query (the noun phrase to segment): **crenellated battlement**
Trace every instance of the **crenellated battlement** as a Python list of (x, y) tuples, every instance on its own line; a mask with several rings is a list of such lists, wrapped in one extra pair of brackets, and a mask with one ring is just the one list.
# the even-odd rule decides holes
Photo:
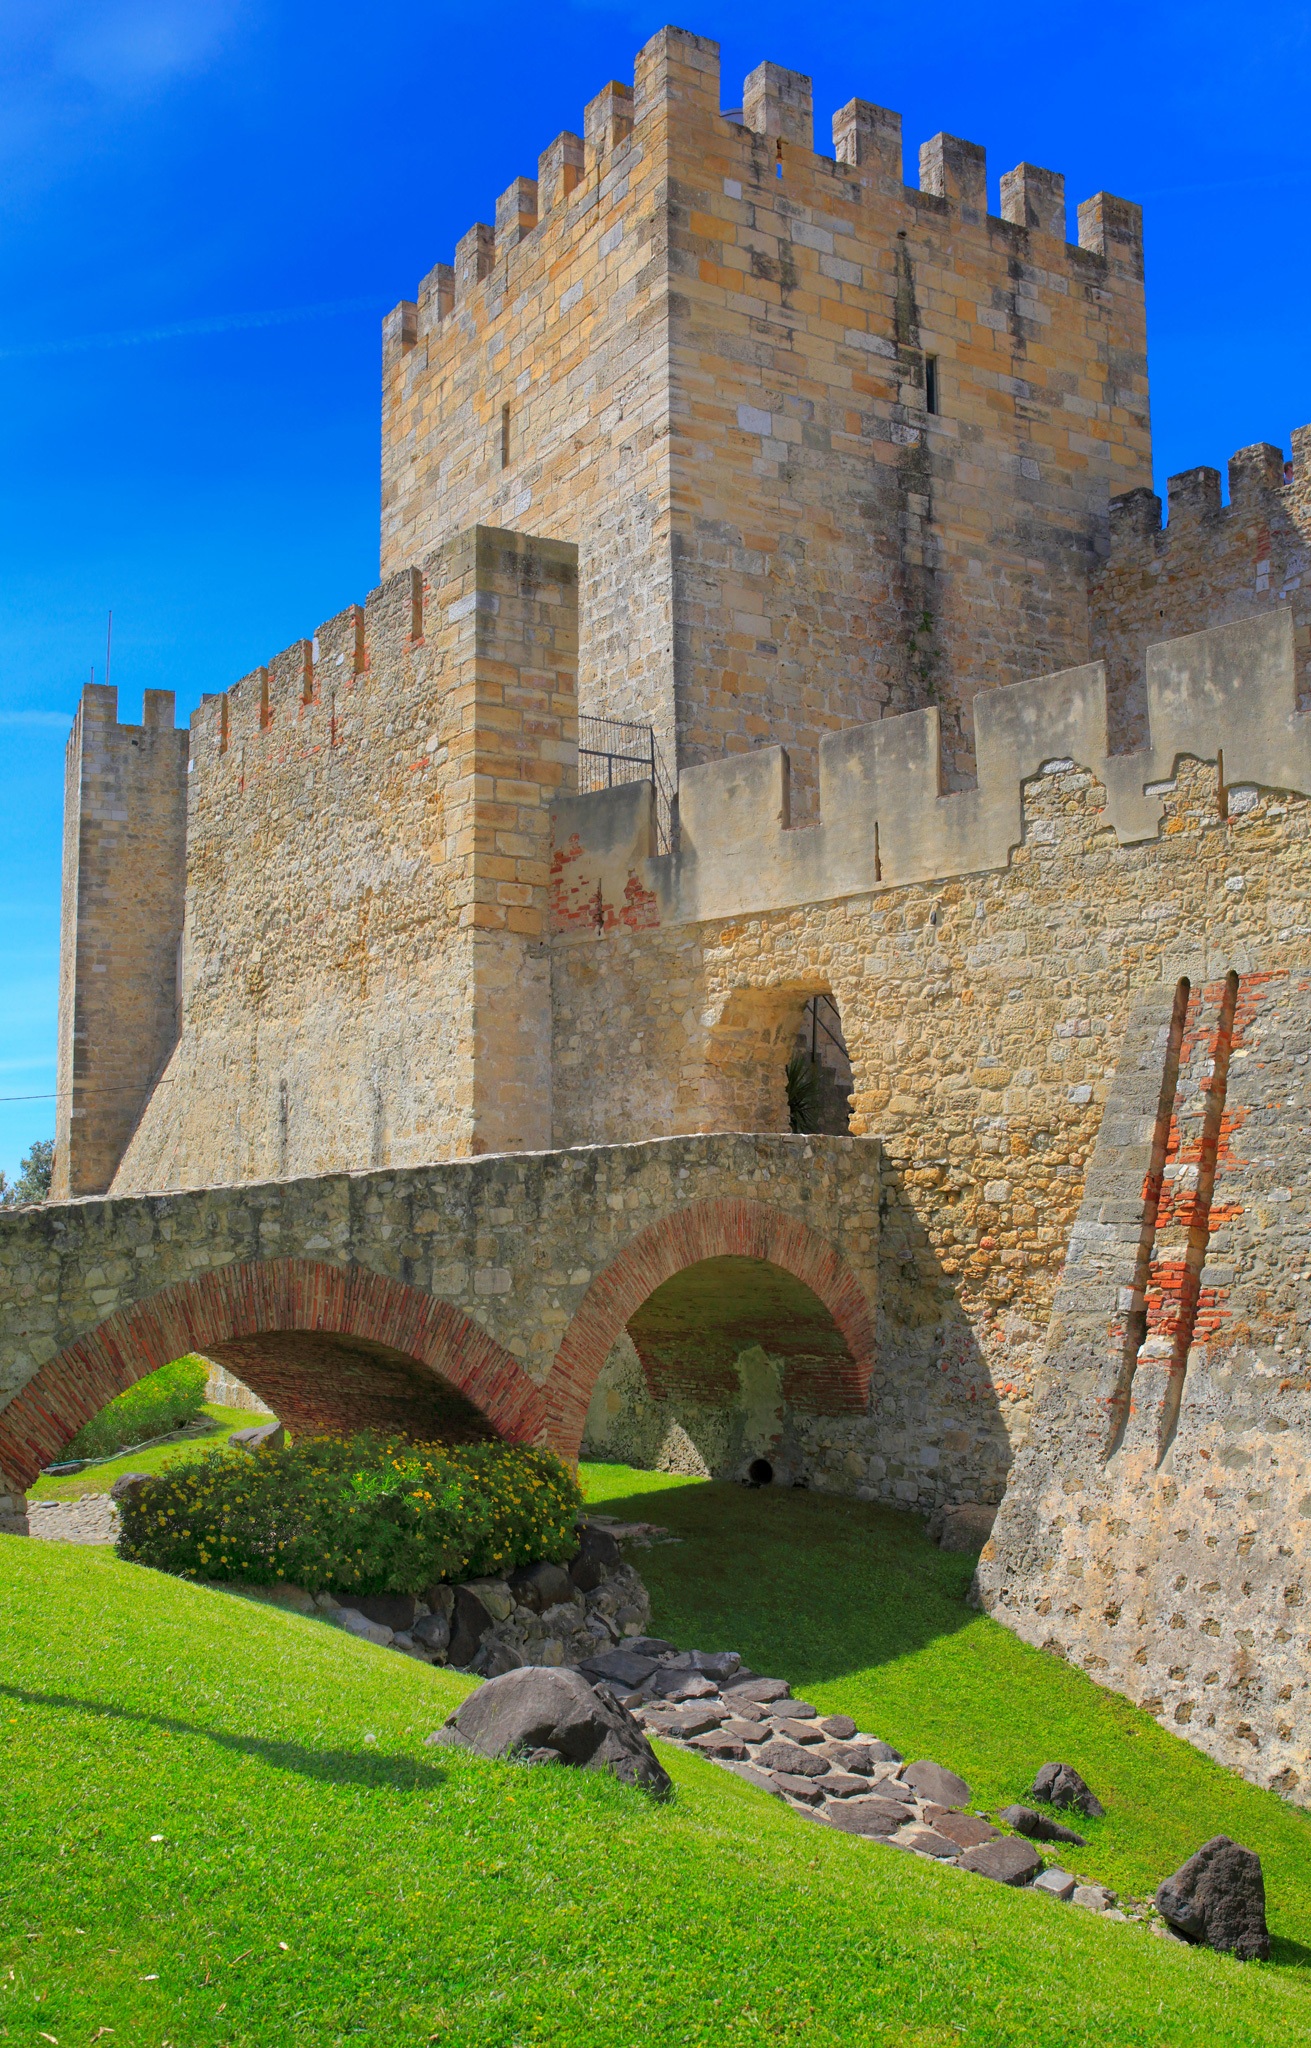
[[(772, 62), (761, 63), (743, 81), (741, 109), (725, 112), (719, 106), (718, 45), (674, 29), (664, 29), (637, 56), (634, 86), (612, 80), (585, 108), (583, 137), (564, 131), (539, 156), (537, 178), (517, 176), (496, 201), (493, 222), (475, 223), (457, 243), (453, 263), (437, 265), (421, 283), (415, 301), (402, 301), (384, 320), (384, 357), (389, 364), (438, 328), (504, 265), (502, 288), (513, 293), (512, 253), (548, 228), (568, 237), (590, 220), (621, 173), (614, 160), (631, 146), (641, 150), (657, 117), (693, 126), (710, 114), (737, 136), (743, 154), (758, 153), (758, 139), (775, 145), (777, 167), (788, 177), (805, 158), (812, 174), (840, 179), (853, 198), (865, 193), (899, 197), (907, 209), (951, 216), (961, 225), (1003, 225), (1066, 244), (1064, 178), (1023, 162), (1000, 178), (1000, 214), (989, 215), (984, 146), (940, 132), (923, 143), (918, 152), (918, 187), (903, 182), (901, 115), (854, 98), (832, 116), (833, 156), (815, 151), (812, 80)], [(1083, 254), (1142, 276), (1142, 209), (1104, 192), (1079, 203), (1077, 248)]]
[(1120, 750), (1142, 745), (1147, 711), (1144, 693), (1148, 644), (1204, 621), (1224, 621), (1262, 613), (1273, 607), (1292, 607), (1298, 701), (1311, 699), (1311, 426), (1293, 432), (1291, 460), (1269, 443), (1239, 449), (1228, 463), (1229, 502), (1222, 503), (1220, 471), (1204, 465), (1168, 479), (1168, 523), (1162, 523), (1162, 500), (1150, 489), (1140, 488), (1111, 499), (1109, 552), (1091, 582), (1093, 648), (1106, 662), (1114, 744)]
[(1311, 716), (1297, 710), (1292, 613), (1286, 609), (1151, 647), (1146, 664), (1151, 743), (1141, 752), (1116, 756), (1109, 751), (1105, 670), (1100, 662), (990, 692), (976, 702), (979, 777), (972, 791), (942, 790), (940, 715), (932, 708), (831, 735), (821, 746), (819, 822), (800, 829), (792, 827), (787, 751), (773, 746), (685, 771), (678, 792), (680, 842), (673, 854), (656, 856), (651, 785), (643, 784), (560, 800), (554, 818), (554, 910), (558, 930), (680, 923), (767, 913), (1003, 869), (1024, 838), (1023, 786), (1053, 769), (1085, 769), (1106, 791), (1105, 822), (1123, 846), (1156, 839), (1181, 759), (1218, 761), (1224, 790), (1279, 790), (1311, 795)]

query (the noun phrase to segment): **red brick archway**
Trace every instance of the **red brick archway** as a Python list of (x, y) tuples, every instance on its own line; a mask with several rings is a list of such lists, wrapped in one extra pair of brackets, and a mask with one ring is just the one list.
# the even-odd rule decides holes
[(549, 1387), (549, 1440), (562, 1456), (577, 1458), (593, 1386), (617, 1339), (660, 1287), (681, 1272), (714, 1261), (737, 1259), (763, 1262), (801, 1285), (828, 1313), (837, 1339), (821, 1371), (821, 1404), (828, 1412), (860, 1412), (866, 1404), (875, 1348), (873, 1304), (832, 1245), (801, 1221), (760, 1203), (723, 1198), (689, 1205), (645, 1229), (595, 1277), (573, 1319), (558, 1352)]
[(72, 1343), (40, 1370), (0, 1415), (0, 1471), (23, 1488), (109, 1400), (158, 1367), (193, 1350), (228, 1363), (297, 1430), (392, 1427), (399, 1434), (496, 1434), (513, 1441), (539, 1441), (546, 1425), (544, 1400), (512, 1355), (450, 1303), (360, 1267), (336, 1267), (302, 1258), (233, 1264), (163, 1290), (110, 1318)]

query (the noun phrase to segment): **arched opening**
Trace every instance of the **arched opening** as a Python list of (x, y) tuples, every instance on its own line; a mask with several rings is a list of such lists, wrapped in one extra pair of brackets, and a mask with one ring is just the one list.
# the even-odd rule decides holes
[[(586, 1439), (589, 1452), (634, 1463), (745, 1478), (752, 1460), (766, 1459), (775, 1478), (805, 1476), (800, 1437), (817, 1417), (854, 1417), (865, 1412), (874, 1345), (872, 1310), (862, 1288), (834, 1248), (798, 1219), (758, 1203), (727, 1200), (694, 1205), (649, 1226), (593, 1282), (561, 1346), (552, 1387), (551, 1440), (572, 1456)], [(660, 1444), (674, 1446), (666, 1457), (654, 1454)]]
[(394, 1348), (362, 1337), (333, 1335), (320, 1331), (277, 1331), (215, 1345), (210, 1353), (235, 1373), (295, 1435), (347, 1434), (363, 1430), (425, 1442), (467, 1442), (493, 1439), (499, 1434), (477, 1407), (446, 1380)]
[(795, 1131), (844, 1136), (849, 1134), (853, 1075), (838, 1005), (830, 993), (816, 993), (807, 1001), (786, 1071), (790, 1128)]
[(0, 1471), (20, 1491), (57, 1457), (78, 1430), (118, 1394), (160, 1366), (192, 1351), (229, 1365), (293, 1430), (331, 1432), (368, 1428), (429, 1440), (498, 1436), (517, 1442), (540, 1441), (546, 1423), (544, 1398), (513, 1357), (486, 1332), (447, 1302), (366, 1269), (290, 1259), (231, 1265), (151, 1295), (83, 1334), (44, 1365), (0, 1414)]
[(811, 987), (732, 990), (708, 1036), (701, 1088), (699, 1123), (704, 1130), (765, 1132), (790, 1131), (829, 1135), (848, 1135), (853, 1076), (839, 1009), (832, 993)]

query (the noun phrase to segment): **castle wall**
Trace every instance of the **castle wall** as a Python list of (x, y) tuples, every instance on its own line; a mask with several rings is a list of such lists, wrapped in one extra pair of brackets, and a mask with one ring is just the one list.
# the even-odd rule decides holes
[(573, 776), (577, 568), (572, 548), (477, 528), (433, 553), (422, 571), (406, 570), (222, 696), (206, 700), (193, 719), (181, 1039), (114, 1181), (116, 1194), (243, 1181), (545, 1145), (550, 1135), (549, 964), (544, 943), (550, 800)]
[[(1038, 730), (1014, 790), (1014, 842), (953, 872), (868, 880), (865, 890), (768, 906), (744, 895), (740, 910), (699, 919), (679, 914), (683, 886), (660, 859), (624, 867), (616, 810), (640, 808), (628, 791), (561, 804), (571, 832), (557, 852), (560, 931), (554, 953), (556, 1143), (611, 1142), (634, 1128), (663, 1132), (733, 1128), (736, 1107), (749, 1128), (785, 1127), (781, 1075), (806, 995), (824, 989), (836, 999), (853, 1068), (852, 1130), (884, 1141), (879, 1356), (869, 1416), (818, 1425), (794, 1440), (799, 1465), (813, 1481), (923, 1509), (954, 1499), (1000, 1500), (1011, 1461), (1030, 1433), (1035, 1381), (1089, 1161), (1136, 1002), (1187, 974), (1200, 981), (1294, 970), (1306, 959), (1308, 797), (1279, 791), (1284, 774), (1311, 791), (1306, 719), (1294, 714), (1293, 634), (1285, 618), (1219, 630), (1158, 650), (1156, 750), (1132, 766), (1147, 811), (1124, 837), (1113, 821), (1104, 718), (1095, 749), (1085, 722), (1082, 754), (1055, 754)], [(1239, 725), (1268, 748), (1262, 779), (1219, 790), (1211, 732), (1237, 753)], [(769, 870), (771, 821), (762, 803), (738, 842), (744, 890)], [(1068, 710), (1083, 699), (1078, 679), (1052, 678), (1049, 731), (1069, 734)], [(595, 897), (583, 821), (595, 810), (601, 899), (589, 921), (576, 908)], [(941, 803), (988, 812), (1004, 793), (984, 786)], [(656, 1437), (677, 1425), (696, 1441), (688, 1414), (663, 1409)], [(865, 823), (871, 856), (877, 808)], [(1191, 725), (1193, 747), (1174, 742)]]
[[(1156, 989), (1133, 1013), (1087, 1180), (1035, 1399), (1034, 1425), (978, 1571), (983, 1604), (1008, 1625), (1135, 1700), (1167, 1727), (1246, 1776), (1306, 1803), (1311, 1799), (1308, 1652), (1311, 1385), (1305, 1271), (1311, 1232), (1306, 1150), (1306, 1067), (1311, 1020), (1311, 974), (1275, 963), (1292, 947), (1264, 948), (1262, 970)], [(1271, 852), (1280, 826), (1270, 805), (1262, 829)]]
[(1290, 609), (1296, 628), (1299, 700), (1311, 701), (1311, 427), (1292, 434), (1292, 462), (1286, 465), (1281, 450), (1262, 443), (1236, 452), (1228, 464), (1229, 504), (1222, 506), (1219, 472), (1203, 467), (1169, 478), (1169, 524), (1162, 528), (1160, 499), (1149, 489), (1135, 489), (1111, 503), (1110, 555), (1098, 564), (1091, 588), (1093, 649), (1106, 662), (1113, 749), (1124, 752), (1145, 744), (1147, 721), (1145, 675), (1147, 646), (1208, 625)]
[[(416, 560), (439, 537), (480, 517), (578, 541), (582, 574), (582, 708), (649, 722), (680, 767), (775, 738), (792, 750), (796, 816), (814, 814), (820, 736), (891, 711), (940, 702), (948, 781), (968, 780), (974, 753), (968, 704), (976, 690), (1087, 658), (1087, 578), (1105, 544), (1108, 499), (1151, 475), (1139, 210), (1101, 193), (1079, 208), (1079, 245), (1067, 244), (1062, 179), (1024, 165), (1002, 179), (1003, 219), (989, 215), (983, 150), (942, 135), (921, 150), (919, 190), (902, 185), (900, 117), (854, 100), (834, 119), (835, 158), (813, 152), (809, 81), (766, 64), (750, 77), (741, 118), (721, 115), (717, 45), (665, 29), (638, 56), (633, 90), (611, 84), (587, 110), (585, 139), (563, 135), (498, 202), (496, 227), (476, 226), (387, 322), (384, 371), (383, 570)], [(938, 383), (936, 412), (928, 407), (928, 357)]]
[(174, 693), (148, 690), (140, 727), (117, 723), (117, 689), (93, 685), (85, 689), (66, 752), (56, 1128), (52, 1199), (99, 1193), (109, 1186), (152, 1086), (168, 1058), (178, 1030), (178, 957), (184, 902), (187, 734), (173, 728)]

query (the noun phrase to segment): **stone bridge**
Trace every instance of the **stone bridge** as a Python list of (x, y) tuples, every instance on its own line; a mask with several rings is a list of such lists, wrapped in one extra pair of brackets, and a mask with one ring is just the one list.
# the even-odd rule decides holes
[(648, 1372), (719, 1371), (754, 1343), (783, 1359), (789, 1402), (803, 1414), (863, 1412), (874, 1358), (880, 1151), (877, 1139), (720, 1135), (477, 1159), (151, 1196), (81, 1199), (0, 1217), (0, 1473), (20, 1492), (106, 1402), (161, 1364), (194, 1350), (226, 1364), (297, 1431), (343, 1431), (367, 1427), (422, 1438), (500, 1434), (577, 1457), (593, 1383), (625, 1329)]

